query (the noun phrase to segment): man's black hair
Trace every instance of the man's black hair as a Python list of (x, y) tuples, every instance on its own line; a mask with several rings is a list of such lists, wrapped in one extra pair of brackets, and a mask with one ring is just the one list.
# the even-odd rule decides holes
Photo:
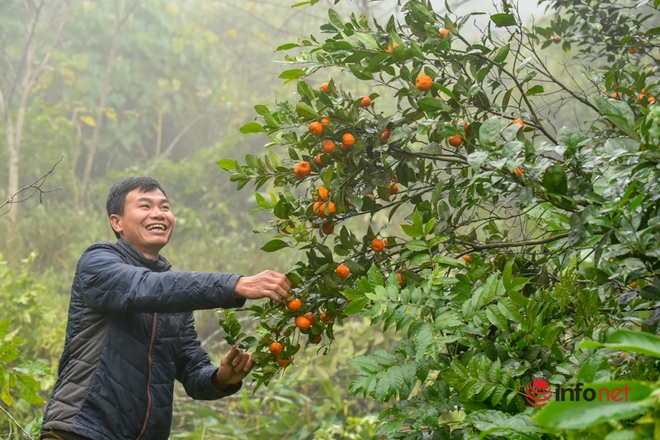
[[(106, 201), (106, 208), (109, 218), (113, 213), (123, 217), (126, 198), (127, 194), (136, 189), (143, 193), (149, 192), (153, 190), (158, 189), (167, 197), (164, 189), (158, 180), (150, 177), (128, 177), (120, 180), (114, 183), (111, 188)], [(115, 231), (116, 238), (120, 238), (120, 235)]]

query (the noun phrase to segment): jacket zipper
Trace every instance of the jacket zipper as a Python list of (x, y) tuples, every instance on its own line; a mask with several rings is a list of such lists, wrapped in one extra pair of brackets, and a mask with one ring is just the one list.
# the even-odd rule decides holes
[(149, 349), (148, 356), (148, 374), (147, 391), (148, 403), (147, 410), (144, 423), (141, 431), (136, 440), (140, 440), (146, 431), (147, 426), (150, 415), (150, 412), (152, 404), (152, 397), (150, 387), (152, 375), (152, 367), (153, 359), (152, 354), (155, 340), (157, 325), (158, 313), (154, 313), (152, 333)]

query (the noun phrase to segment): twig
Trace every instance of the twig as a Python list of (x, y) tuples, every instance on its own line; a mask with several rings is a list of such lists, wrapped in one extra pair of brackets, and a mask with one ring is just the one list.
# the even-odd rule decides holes
[[(33, 197), (38, 191), (39, 195), (39, 202), (42, 203), (41, 194), (57, 191), (62, 189), (62, 187), (51, 190), (44, 190), (41, 188), (49, 176), (53, 173), (55, 168), (63, 159), (63, 157), (59, 159), (47, 173), (32, 183), (21, 188), (13, 194), (4, 202), (0, 204), (0, 210), (6, 206), (10, 207), (5, 213), (0, 213), (0, 218), (10, 212), (13, 204), (23, 202)], [(33, 190), (27, 197), (17, 200), (13, 200), (21, 193), (32, 189)]]
[(0, 405), (0, 410), (6, 414), (7, 416), (30, 440), (34, 440), (32, 436), (16, 421), (13, 417), (4, 407)]
[[(562, 233), (545, 239), (525, 241), (511, 242), (489, 243), (481, 245), (473, 245), (465, 242), (461, 242), (461, 244), (466, 244), (471, 247), (472, 251), (476, 251), (489, 249), (493, 249), (507, 247), (534, 246), (541, 244), (549, 243), (569, 236), (569, 233)], [(468, 253), (470, 252), (465, 252), (461, 254), (460, 253), (459, 257)]]

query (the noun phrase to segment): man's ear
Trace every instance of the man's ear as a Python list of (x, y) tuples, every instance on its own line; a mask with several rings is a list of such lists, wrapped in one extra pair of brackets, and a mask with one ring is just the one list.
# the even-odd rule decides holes
[(112, 214), (109, 218), (112, 229), (117, 233), (121, 235), (123, 231), (122, 224), (122, 218), (116, 214)]

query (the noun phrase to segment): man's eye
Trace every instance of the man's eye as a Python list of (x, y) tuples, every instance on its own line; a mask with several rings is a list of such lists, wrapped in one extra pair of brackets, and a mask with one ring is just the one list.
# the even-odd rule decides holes
[(168, 210), (171, 208), (168, 206), (163, 206), (162, 209), (164, 210)]
[(149, 208), (149, 205), (142, 205), (139, 207), (144, 208)]

